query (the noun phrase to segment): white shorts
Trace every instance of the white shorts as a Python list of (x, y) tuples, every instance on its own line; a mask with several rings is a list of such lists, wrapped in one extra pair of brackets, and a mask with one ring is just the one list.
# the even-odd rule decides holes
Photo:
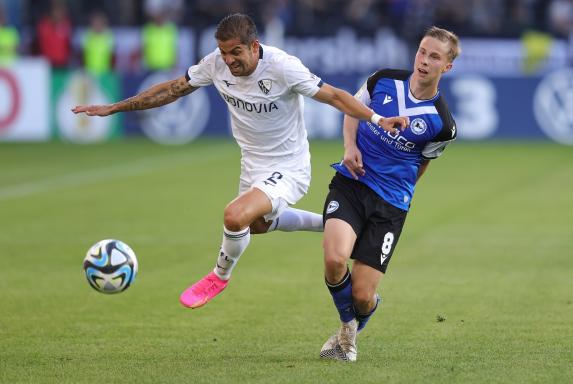
[(243, 166), (241, 171), (239, 193), (243, 193), (253, 187), (257, 188), (265, 193), (271, 202), (272, 206), (272, 211), (264, 216), (265, 221), (272, 220), (279, 216), (289, 205), (293, 205), (303, 197), (307, 192), (310, 184), (311, 176), (311, 170), (310, 163), (304, 166), (299, 165), (295, 168), (291, 167), (273, 166), (263, 169), (247, 169)]

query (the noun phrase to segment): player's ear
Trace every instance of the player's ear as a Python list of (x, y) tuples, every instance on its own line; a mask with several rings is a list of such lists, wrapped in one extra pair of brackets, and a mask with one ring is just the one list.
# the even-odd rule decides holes
[(260, 44), (258, 40), (259, 39), (254, 39), (252, 43), (251, 44), (251, 51), (255, 53), (259, 51)]
[(449, 62), (451, 63), (449, 63), (442, 69), (442, 73), (446, 73), (446, 72), (450, 71), (453, 65), (453, 63)]

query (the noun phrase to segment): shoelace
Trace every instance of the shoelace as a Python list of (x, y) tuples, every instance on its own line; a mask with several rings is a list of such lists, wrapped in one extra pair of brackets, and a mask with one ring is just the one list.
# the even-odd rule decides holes
[(215, 286), (215, 281), (211, 279), (203, 279), (205, 280), (201, 280), (197, 286), (197, 290), (203, 291), (207, 291), (212, 289), (211, 288), (214, 284)]
[(218, 286), (216, 282), (217, 281), (211, 280), (211, 285), (207, 288), (207, 292), (210, 292), (216, 289), (217, 287), (218, 289)]
[(197, 291), (208, 293), (215, 289), (217, 287), (217, 283), (215, 280), (211, 279), (206, 279), (202, 281), (201, 281), (199, 285), (197, 287)]
[(352, 335), (352, 329), (350, 326), (343, 324), (338, 339), (339, 344), (344, 350), (355, 349), (354, 343)]

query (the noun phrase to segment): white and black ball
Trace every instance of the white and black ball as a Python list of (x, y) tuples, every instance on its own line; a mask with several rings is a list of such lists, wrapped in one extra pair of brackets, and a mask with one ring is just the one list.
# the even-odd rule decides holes
[(118, 293), (126, 290), (133, 282), (136, 276), (138, 269), (138, 262), (134, 251), (126, 244), (121, 241), (113, 239), (107, 239), (98, 242), (89, 249), (83, 263), (85, 274), (90, 286), (99, 292), (109, 294)]

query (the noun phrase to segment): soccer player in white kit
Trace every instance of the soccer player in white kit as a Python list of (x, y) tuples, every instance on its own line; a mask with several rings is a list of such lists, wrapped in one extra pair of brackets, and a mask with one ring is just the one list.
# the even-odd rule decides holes
[(329, 104), (346, 114), (362, 120), (370, 120), (385, 130), (396, 131), (396, 126), (405, 127), (406, 119), (400, 117), (384, 118), (374, 113), (347, 92), (329, 85), (313, 74), (298, 59), (276, 48), (259, 44), (255, 24), (248, 15), (234, 14), (226, 17), (219, 23), (215, 35), (219, 47), (195, 65), (190, 67), (185, 75), (173, 80), (158, 84), (137, 95), (114, 104), (90, 106), (77, 106), (71, 111), (92, 116), (105, 116), (118, 112), (148, 109), (164, 105), (190, 93), (202, 86), (214, 85), (226, 103), (230, 112), (233, 136), (241, 148), (241, 169), (239, 195), (226, 206), (224, 213), (223, 240), (214, 270), (181, 294), (180, 301), (185, 307), (200, 308), (226, 288), (233, 269), (250, 241), (250, 235), (276, 230), (289, 231), (302, 230), (323, 231), (322, 215), (291, 208), (308, 191), (311, 175), (309, 146), (303, 116), (304, 96)]

